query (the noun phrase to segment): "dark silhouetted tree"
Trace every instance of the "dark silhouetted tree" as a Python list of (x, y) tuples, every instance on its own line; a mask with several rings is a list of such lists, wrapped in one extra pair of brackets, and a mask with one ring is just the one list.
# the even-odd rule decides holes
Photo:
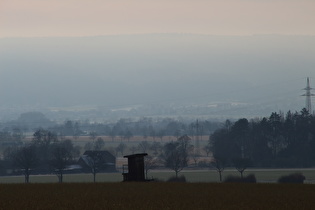
[(96, 175), (98, 172), (100, 168), (100, 167), (104, 165), (104, 161), (102, 157), (102, 154), (98, 151), (90, 151), (88, 156), (86, 157), (87, 163), (87, 164), (90, 168), (93, 175), (93, 182), (96, 182)]
[(55, 143), (54, 144), (52, 147), (50, 164), (53, 168), (55, 173), (57, 176), (60, 184), (61, 183), (63, 182), (63, 175), (64, 171), (66, 168), (71, 162), (73, 158), (73, 156), (74, 148), (72, 143), (71, 140), (63, 140), (63, 141)]
[(105, 141), (100, 137), (98, 137), (94, 144), (94, 150), (102, 150), (103, 149), (105, 145)]
[(179, 137), (176, 142), (171, 142), (164, 145), (164, 149), (162, 157), (163, 157), (165, 167), (172, 169), (175, 173), (175, 176), (178, 177), (178, 173), (185, 167), (188, 165), (188, 160), (190, 144), (190, 138), (186, 135)]
[(219, 174), (219, 179), (221, 183), (222, 181), (222, 174), (225, 168), (226, 163), (226, 159), (224, 158), (219, 157), (215, 157), (211, 162), (211, 166), (215, 168)]
[(144, 157), (144, 162), (145, 176), (147, 180), (148, 178), (148, 172), (153, 169), (157, 167), (159, 163), (159, 159), (155, 157), (149, 156), (150, 155)]
[(251, 163), (250, 159), (246, 158), (237, 158), (233, 159), (233, 164), (237, 171), (240, 173), (241, 177), (242, 178), (243, 178), (243, 174), (245, 170), (249, 167)]
[(32, 146), (33, 144), (36, 149), (36, 153), (39, 159), (39, 164), (42, 169), (46, 168), (47, 172), (49, 171), (48, 163), (51, 158), (51, 154), (52, 145), (57, 142), (58, 142), (58, 139), (56, 133), (54, 133), (48, 130), (40, 129), (33, 134)]
[(13, 157), (14, 157), (14, 162), (16, 166), (23, 170), (25, 179), (25, 183), (29, 183), (29, 178), (31, 170), (38, 165), (38, 160), (39, 160), (36, 154), (36, 149), (34, 146), (30, 145), (29, 146), (25, 146), (18, 149)]

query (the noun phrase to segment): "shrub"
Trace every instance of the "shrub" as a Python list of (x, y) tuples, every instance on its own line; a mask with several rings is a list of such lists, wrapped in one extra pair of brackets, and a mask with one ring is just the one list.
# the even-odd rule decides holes
[(186, 182), (186, 180), (185, 176), (181, 175), (183, 176), (178, 177), (174, 177), (174, 176), (168, 179), (167, 182), (182, 182), (182, 183)]
[(164, 180), (157, 178), (152, 179), (153, 182), (164, 182)]
[(228, 176), (224, 181), (224, 182), (231, 183), (254, 183), (258, 182), (256, 180), (256, 178), (254, 174), (251, 174), (247, 176), (242, 178), (238, 176)]
[(237, 183), (241, 182), (241, 177), (237, 176), (229, 175), (229, 176), (225, 178), (224, 182), (231, 183)]
[(278, 179), (278, 183), (303, 183), (305, 179), (305, 176), (301, 173), (294, 173), (289, 175), (283, 176), (282, 176)]
[(243, 182), (250, 183), (256, 183), (256, 181), (257, 183), (256, 178), (254, 174), (249, 174), (249, 175), (243, 178)]

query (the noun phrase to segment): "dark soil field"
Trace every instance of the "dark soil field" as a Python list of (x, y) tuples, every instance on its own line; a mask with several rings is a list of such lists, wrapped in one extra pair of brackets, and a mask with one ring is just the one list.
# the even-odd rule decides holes
[(192, 183), (99, 183), (95, 184), (89, 183), (69, 183), (65, 184), (0, 184), (0, 210), (15, 209), (36, 209), (40, 210), (47, 209), (127, 209), (190, 209), (190, 210), (197, 209), (256, 209), (314, 209), (315, 203), (315, 185), (307, 184), (238, 184)]

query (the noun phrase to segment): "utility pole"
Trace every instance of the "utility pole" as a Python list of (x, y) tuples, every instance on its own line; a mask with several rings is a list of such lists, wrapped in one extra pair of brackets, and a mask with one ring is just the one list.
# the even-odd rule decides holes
[(305, 108), (306, 108), (310, 115), (311, 114), (312, 114), (311, 96), (315, 96), (315, 95), (311, 93), (311, 90), (314, 89), (310, 87), (309, 77), (307, 77), (307, 84), (306, 88), (302, 89), (306, 91), (306, 93), (301, 96), (306, 96)]

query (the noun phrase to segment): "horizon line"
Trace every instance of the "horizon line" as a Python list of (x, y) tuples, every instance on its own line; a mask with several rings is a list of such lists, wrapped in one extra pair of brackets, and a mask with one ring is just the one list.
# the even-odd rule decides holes
[(181, 32), (183, 33), (175, 32), (166, 33), (160, 32), (162, 33), (131, 33), (111, 34), (90, 35), (67, 35), (61, 36), (63, 35), (42, 36), (0, 36), (0, 39), (22, 38), (85, 38), (100, 37), (104, 37), (125, 36), (133, 36), (154, 35), (185, 35), (202, 36), (223, 37), (244, 37), (265, 36), (277, 36), (298, 37), (315, 37), (315, 34), (291, 34), (271, 33), (251, 34), (229, 34), (231, 35), (225, 34), (211, 34), (193, 33), (189, 33)]

